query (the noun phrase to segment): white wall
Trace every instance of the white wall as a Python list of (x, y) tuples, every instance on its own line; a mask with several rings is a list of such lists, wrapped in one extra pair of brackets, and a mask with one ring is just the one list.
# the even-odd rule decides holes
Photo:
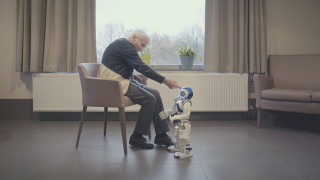
[[(267, 48), (268, 54), (299, 54), (316, 53), (320, 54), (320, 0), (267, 0), (267, 29), (268, 43)], [(32, 79), (30, 73), (19, 73), (15, 72), (15, 43), (16, 21), (16, 0), (0, 0), (0, 60), (1, 64), (0, 69), (0, 82), (1, 86), (0, 91), (0, 99), (32, 99)]]
[(320, 54), (320, 0), (267, 0), (267, 54)]
[(15, 49), (16, 17), (16, 0), (1, 0), (0, 3), (0, 63), (1, 61), (0, 70), (0, 82), (1, 86), (0, 91), (0, 99), (32, 99), (32, 88), (31, 73), (19, 73), (15, 72)]

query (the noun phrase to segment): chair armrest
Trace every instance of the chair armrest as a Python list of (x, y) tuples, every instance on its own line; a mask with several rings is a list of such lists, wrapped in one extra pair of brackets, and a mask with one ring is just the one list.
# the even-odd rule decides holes
[(112, 107), (123, 107), (124, 105), (123, 94), (121, 88), (121, 84), (117, 81), (107, 80), (99, 78), (89, 77), (85, 79), (86, 87), (85, 94), (83, 91), (83, 101), (85, 105), (91, 106)]
[(262, 107), (260, 106), (261, 96), (261, 91), (272, 88), (273, 82), (272, 78), (264, 75), (259, 74), (255, 74), (253, 78), (255, 88), (256, 100), (256, 107), (258, 108)]

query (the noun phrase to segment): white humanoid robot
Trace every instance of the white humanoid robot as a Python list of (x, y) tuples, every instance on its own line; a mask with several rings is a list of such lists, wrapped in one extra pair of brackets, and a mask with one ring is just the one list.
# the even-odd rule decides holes
[(175, 145), (168, 147), (168, 151), (175, 152), (174, 157), (177, 158), (188, 158), (193, 156), (192, 151), (191, 153), (192, 147), (190, 143), (190, 137), (191, 123), (189, 122), (189, 118), (191, 111), (191, 103), (190, 99), (191, 99), (193, 95), (193, 90), (189, 87), (183, 87), (179, 92), (179, 96), (178, 96), (174, 99), (174, 103), (173, 108), (169, 110), (165, 110), (159, 113), (159, 115), (161, 119), (165, 119), (169, 117), (171, 124), (175, 126), (175, 131), (174, 136), (175, 134), (176, 141)]

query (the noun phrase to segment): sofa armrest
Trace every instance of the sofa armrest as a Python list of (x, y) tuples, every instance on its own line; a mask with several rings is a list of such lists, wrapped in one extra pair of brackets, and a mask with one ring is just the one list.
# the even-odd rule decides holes
[(264, 75), (259, 74), (255, 74), (253, 78), (255, 88), (256, 100), (256, 107), (258, 108), (262, 107), (260, 106), (261, 96), (261, 91), (272, 88), (273, 82), (272, 78)]

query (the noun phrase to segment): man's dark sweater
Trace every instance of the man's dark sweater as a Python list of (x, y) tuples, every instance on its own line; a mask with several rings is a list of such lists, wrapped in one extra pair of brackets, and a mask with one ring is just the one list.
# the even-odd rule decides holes
[(124, 38), (120, 38), (111, 43), (106, 49), (103, 55), (102, 62), (104, 65), (116, 73), (127, 79), (129, 79), (130, 78), (132, 74), (134, 69), (147, 77), (160, 83), (162, 83), (165, 78), (156, 72), (142, 61), (138, 54), (134, 45), (126, 39)]

